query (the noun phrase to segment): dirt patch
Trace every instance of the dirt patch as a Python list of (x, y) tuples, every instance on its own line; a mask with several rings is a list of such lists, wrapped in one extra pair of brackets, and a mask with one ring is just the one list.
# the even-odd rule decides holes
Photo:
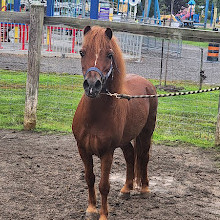
[[(0, 219), (7, 220), (34, 219), (38, 220), (55, 219), (75, 220), (84, 219), (87, 202), (87, 189), (84, 177), (84, 168), (78, 153), (75, 141), (72, 135), (46, 135), (37, 133), (8, 131), (0, 130)], [(220, 173), (217, 165), (219, 158), (215, 150), (203, 150), (198, 148), (158, 146), (153, 145), (151, 155), (151, 160), (149, 165), (150, 185), (151, 192), (148, 198), (142, 198), (137, 194), (132, 194), (130, 199), (124, 200), (118, 196), (120, 190), (123, 185), (125, 177), (125, 163), (119, 148), (115, 151), (113, 167), (111, 173), (111, 188), (109, 198), (110, 214), (108, 219), (133, 219), (137, 220), (148, 219), (156, 219), (160, 220), (169, 219), (196, 219), (209, 220), (220, 219)], [(99, 159), (95, 158), (95, 172), (97, 175), (96, 182), (99, 182), (99, 170), (100, 166)], [(98, 208), (100, 205), (100, 198), (98, 194)]]

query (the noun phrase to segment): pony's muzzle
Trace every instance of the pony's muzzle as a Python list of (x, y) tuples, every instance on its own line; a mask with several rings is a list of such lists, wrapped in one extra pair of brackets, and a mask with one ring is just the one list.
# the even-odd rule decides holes
[(97, 79), (93, 80), (89, 78), (88, 78), (84, 80), (83, 87), (84, 87), (85, 93), (88, 97), (93, 98), (97, 97), (97, 95), (101, 92), (102, 88), (102, 83), (100, 79)]

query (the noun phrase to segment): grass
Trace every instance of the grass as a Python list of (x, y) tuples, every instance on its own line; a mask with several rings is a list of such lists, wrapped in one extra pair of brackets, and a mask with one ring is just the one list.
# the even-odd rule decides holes
[[(214, 146), (215, 130), (218, 112), (218, 92), (211, 92), (197, 95), (181, 96), (175, 97), (159, 98), (159, 103), (156, 130), (154, 134), (154, 142), (159, 143), (173, 144), (181, 142), (204, 147), (210, 147)], [(36, 131), (57, 132), (63, 132), (67, 133), (71, 132), (71, 124), (74, 113), (83, 92), (82, 85), (83, 80), (82, 76), (62, 74), (41, 74), (40, 77), (38, 102), (37, 121)], [(12, 129), (23, 130), (23, 118), (25, 98), (25, 91), (26, 73), (22, 72), (9, 71), (5, 70), (0, 70), (0, 129)], [(169, 85), (172, 84), (178, 87), (184, 87), (185, 91), (197, 90), (198, 86), (188, 82), (169, 82)], [(153, 85), (158, 85), (159, 81), (152, 80)], [(158, 93), (165, 93), (159, 90)]]
[[(154, 134), (154, 141), (161, 143), (166, 143), (171, 142), (176, 143), (183, 142), (199, 146), (207, 147), (214, 146), (216, 124), (218, 111), (218, 102), (219, 92), (213, 92), (209, 93), (203, 93), (196, 95), (179, 96), (175, 97), (159, 98), (157, 126), (156, 132)], [(177, 82), (171, 83), (170, 81), (169, 85), (174, 85), (177, 87), (184, 87), (184, 91), (191, 91), (198, 90), (198, 86), (195, 84), (187, 82)], [(202, 88), (211, 88), (207, 85)], [(158, 93), (164, 93), (164, 91), (158, 91)]]
[[(38, 101), (37, 119), (38, 118), (36, 130), (39, 131), (54, 131), (71, 132), (71, 121), (79, 101), (83, 92), (81, 87), (83, 78), (80, 76), (73, 76), (62, 74), (63, 75), (51, 74), (41, 74), (40, 77)], [(23, 130), (23, 118), (25, 98), (25, 93), (26, 73), (22, 72), (14, 72), (10, 71), (0, 70), (0, 90), (1, 94), (0, 101), (0, 129), (14, 129)]]
[(208, 48), (208, 44), (210, 43), (206, 42), (202, 42), (188, 41), (183, 41), (182, 44), (188, 44), (186, 45), (196, 46), (202, 48)]

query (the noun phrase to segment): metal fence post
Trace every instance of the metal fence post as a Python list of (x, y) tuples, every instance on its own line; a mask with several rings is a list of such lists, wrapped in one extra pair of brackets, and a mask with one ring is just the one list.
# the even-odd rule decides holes
[(41, 46), (42, 36), (44, 17), (44, 6), (41, 4), (34, 4), (36, 5), (31, 5), (30, 18), (29, 40), (28, 59), (28, 67), (26, 87), (25, 113), (24, 116), (24, 129), (27, 130), (35, 129), (37, 116), (36, 117), (37, 108), (38, 96), (39, 74), (40, 68)]
[(161, 52), (161, 56), (160, 69), (160, 77), (159, 75), (160, 80), (159, 84), (161, 87), (162, 83), (162, 79), (163, 67), (163, 62), (164, 48), (164, 39), (162, 39), (162, 45), (161, 50), (162, 48)]
[(220, 146), (220, 95), (219, 93), (219, 97), (218, 112), (217, 123), (216, 127), (216, 131), (215, 144), (216, 146)]
[(138, 62), (140, 62), (141, 61), (142, 53), (143, 39), (143, 35), (141, 35), (140, 38), (140, 42), (137, 43), (139, 43), (139, 47), (138, 58)]

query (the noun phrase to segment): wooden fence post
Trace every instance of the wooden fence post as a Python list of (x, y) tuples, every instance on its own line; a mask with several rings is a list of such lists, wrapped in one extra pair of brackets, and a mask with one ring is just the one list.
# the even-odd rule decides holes
[(42, 36), (44, 17), (44, 6), (40, 4), (33, 4), (35, 5), (31, 5), (30, 18), (29, 38), (28, 59), (28, 68), (26, 86), (25, 112), (24, 115), (24, 129), (26, 130), (30, 130), (35, 128), (36, 127), (36, 123), (37, 115), (36, 117), (37, 107), (38, 97), (39, 75), (40, 68), (41, 46)]
[(219, 97), (218, 112), (217, 122), (216, 129), (216, 133), (215, 144), (216, 146), (220, 146), (220, 95), (219, 93)]

